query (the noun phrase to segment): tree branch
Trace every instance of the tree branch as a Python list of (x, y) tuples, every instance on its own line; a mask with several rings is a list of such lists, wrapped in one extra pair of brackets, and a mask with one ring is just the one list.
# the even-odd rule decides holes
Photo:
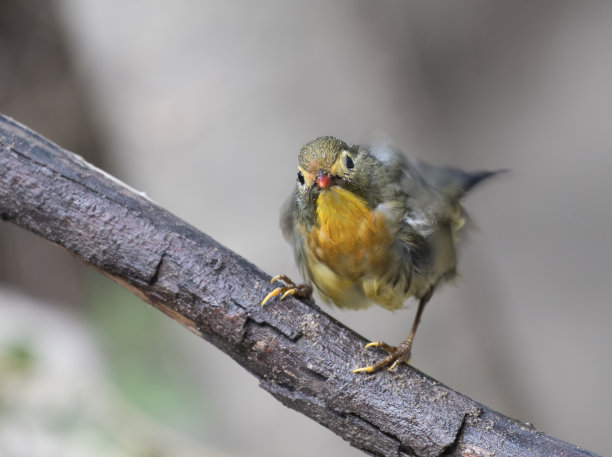
[(353, 374), (350, 370), (367, 362), (373, 355), (364, 350), (364, 339), (323, 312), (314, 304), (290, 298), (260, 308), (260, 302), (269, 290), (269, 276), (248, 262), (122, 183), (7, 117), (0, 116), (0, 217), (61, 246), (228, 354), (260, 380), (261, 386), (284, 404), (303, 413), (332, 430), (356, 447), (374, 456), (590, 456), (594, 454), (541, 433), (530, 426), (508, 418), (450, 389), (409, 366), (400, 366), (395, 373), (383, 371), (374, 375)]

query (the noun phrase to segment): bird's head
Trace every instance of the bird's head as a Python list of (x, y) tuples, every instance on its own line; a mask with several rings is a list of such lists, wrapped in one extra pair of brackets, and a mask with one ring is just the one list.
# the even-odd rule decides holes
[(371, 186), (371, 177), (372, 159), (367, 150), (355, 146), (349, 147), (345, 142), (330, 136), (324, 136), (316, 139), (304, 145), (299, 154), (296, 187), (296, 194), (301, 207), (306, 207), (315, 204), (319, 194), (333, 188), (335, 186), (340, 186), (366, 199)]

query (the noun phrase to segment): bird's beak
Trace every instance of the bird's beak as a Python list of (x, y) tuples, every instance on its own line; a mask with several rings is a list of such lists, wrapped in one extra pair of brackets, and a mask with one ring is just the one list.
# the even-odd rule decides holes
[(322, 189), (324, 189), (332, 185), (332, 179), (331, 175), (326, 172), (322, 170), (320, 170), (316, 181), (318, 186)]

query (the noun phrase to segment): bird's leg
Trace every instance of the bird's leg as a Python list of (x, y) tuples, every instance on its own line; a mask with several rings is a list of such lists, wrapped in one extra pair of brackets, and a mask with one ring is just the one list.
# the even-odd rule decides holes
[(277, 281), (285, 282), (286, 286), (277, 287), (268, 294), (261, 302), (261, 306), (264, 306), (267, 301), (276, 296), (281, 295), (281, 300), (291, 295), (309, 299), (312, 297), (312, 287), (307, 284), (295, 284), (287, 275), (277, 275), (271, 279), (270, 283), (272, 284)]
[(399, 363), (404, 362), (409, 363), (413, 341), (424, 309), (433, 292), (433, 287), (420, 299), (416, 315), (410, 332), (407, 338), (397, 347), (391, 346), (383, 342), (377, 342), (369, 343), (365, 348), (374, 347), (380, 347), (390, 353), (389, 355), (374, 365), (355, 369), (353, 372), (358, 373), (362, 372), (369, 373), (373, 373), (390, 364), (389, 371), (393, 370)]

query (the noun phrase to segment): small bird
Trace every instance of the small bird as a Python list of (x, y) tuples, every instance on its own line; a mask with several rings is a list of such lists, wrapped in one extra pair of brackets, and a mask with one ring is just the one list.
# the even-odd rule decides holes
[(411, 296), (418, 301), (418, 309), (408, 337), (397, 348), (382, 342), (372, 342), (365, 347), (382, 347), (389, 355), (373, 365), (355, 369), (354, 372), (375, 372), (390, 365), (389, 370), (410, 359), (413, 340), (425, 306), (438, 286), (456, 275), (456, 246), (458, 233), (465, 224), (467, 216), (459, 202), (466, 192), (485, 179), (498, 173), (490, 171), (470, 173), (449, 167), (437, 167), (421, 162), (411, 161), (400, 151), (387, 145), (363, 146), (350, 146), (335, 137), (324, 136), (307, 143), (299, 152), (297, 178), (294, 191), (281, 213), (281, 228), (284, 236), (293, 247), (296, 262), (306, 283), (298, 285), (285, 275), (274, 276), (272, 283), (281, 279), (286, 285), (272, 290), (262, 301), (262, 306), (273, 297), (293, 295), (310, 297), (314, 288), (324, 300), (343, 308), (360, 309), (376, 304), (390, 310), (400, 309)]

